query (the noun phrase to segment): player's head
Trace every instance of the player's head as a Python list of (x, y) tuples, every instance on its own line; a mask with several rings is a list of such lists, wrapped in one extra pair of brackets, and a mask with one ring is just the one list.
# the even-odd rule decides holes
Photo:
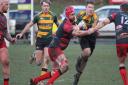
[(67, 18), (71, 21), (73, 21), (71, 22), (75, 21), (75, 11), (73, 7), (72, 6), (68, 6), (67, 8), (66, 6), (65, 12), (66, 18)]
[(48, 12), (50, 8), (51, 2), (50, 0), (41, 0), (40, 3), (40, 4), (42, 8), (43, 13), (44, 12)]
[(86, 11), (87, 15), (92, 15), (94, 12), (94, 2), (92, 1), (88, 2), (87, 1)]
[(124, 3), (120, 5), (120, 9), (125, 12), (128, 12), (128, 3)]
[(7, 13), (7, 11), (9, 7), (9, 1), (7, 0), (0, 0), (0, 12), (5, 13)]

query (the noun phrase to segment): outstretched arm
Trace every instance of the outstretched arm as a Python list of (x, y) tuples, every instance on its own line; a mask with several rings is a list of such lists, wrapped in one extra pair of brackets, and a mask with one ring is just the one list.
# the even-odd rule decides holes
[(11, 38), (10, 32), (9, 34), (7, 30), (5, 31), (4, 32), (4, 36), (10, 43), (12, 40), (12, 36)]
[(31, 21), (30, 21), (21, 32), (22, 33), (17, 34), (16, 37), (17, 38), (21, 38), (31, 27), (35, 24)]
[(4, 36), (7, 40), (13, 44), (16, 42), (16, 38), (12, 38), (10, 34), (6, 29), (4, 32)]
[(80, 31), (78, 36), (82, 36), (89, 35), (100, 29), (111, 22), (110, 21), (107, 17), (104, 21), (98, 22), (98, 24), (93, 28), (88, 29), (90, 30), (84, 31)]
[(34, 24), (31, 20), (25, 27), (22, 31), (21, 33), (22, 35), (28, 31)]

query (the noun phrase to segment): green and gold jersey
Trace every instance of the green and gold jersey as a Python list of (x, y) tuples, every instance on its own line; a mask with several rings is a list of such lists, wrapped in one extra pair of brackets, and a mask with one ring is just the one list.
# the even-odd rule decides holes
[(42, 12), (36, 15), (34, 18), (33, 22), (34, 24), (37, 23), (38, 30), (37, 35), (37, 37), (42, 38), (46, 38), (51, 36), (52, 34), (53, 23), (56, 23), (54, 24), (58, 25), (58, 21), (56, 15), (49, 11), (47, 14)]
[(90, 16), (88, 16), (86, 15), (86, 11), (80, 11), (80, 12), (77, 17), (77, 24), (81, 21), (83, 20), (86, 24), (85, 30), (86, 29), (88, 29), (92, 27), (93, 25), (94, 27), (93, 23), (94, 25), (94, 22), (98, 20), (98, 17), (96, 13), (94, 13)]

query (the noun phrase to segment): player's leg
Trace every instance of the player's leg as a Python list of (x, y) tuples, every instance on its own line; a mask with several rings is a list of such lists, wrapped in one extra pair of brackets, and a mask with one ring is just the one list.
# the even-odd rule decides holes
[(90, 55), (90, 51), (91, 53), (90, 48), (86, 48), (84, 49), (83, 50), (81, 56), (78, 57), (76, 65), (76, 70), (77, 72), (74, 76), (74, 80), (73, 85), (77, 85), (80, 77), (83, 72), (84, 69), (87, 63), (88, 59)]
[(36, 50), (35, 53), (35, 61), (36, 65), (40, 66), (42, 64), (43, 58), (43, 54), (44, 54), (42, 50)]
[(117, 46), (117, 53), (119, 61), (119, 68), (120, 74), (124, 83), (124, 85), (128, 85), (128, 83), (127, 78), (128, 80), (127, 75), (127, 71), (125, 65), (126, 55), (127, 57), (126, 53), (127, 55), (127, 51), (126, 47), (128, 46)]
[[(43, 61), (41, 67), (41, 75), (45, 75), (43, 74), (47, 73), (48, 69), (48, 65), (50, 61), (49, 57), (48, 56), (48, 47), (45, 47), (44, 50), (44, 54)], [(41, 81), (40, 84), (44, 83), (45, 82)]]
[(85, 38), (84, 38), (80, 40), (80, 44), (82, 49), (82, 53), (81, 54), (78, 58), (76, 64), (76, 70), (77, 72), (74, 76), (74, 80), (73, 85), (77, 85), (80, 77), (83, 71), (86, 66), (88, 59), (91, 55), (92, 54), (95, 47), (96, 39), (95, 37), (91, 39), (90, 37), (88, 38), (89, 37)]
[(41, 65), (43, 58), (44, 53), (44, 49), (45, 43), (41, 41), (44, 41), (40, 38), (37, 38), (36, 45), (36, 50), (35, 51), (32, 55), (30, 61), (30, 63), (33, 63), (34, 60), (37, 65)]
[[(30, 81), (30, 85), (35, 85), (39, 83), (41, 81), (51, 77), (51, 72), (47, 71), (45, 73), (41, 75), (31, 79)], [(46, 48), (45, 51), (44, 59), (48, 58), (49, 61), (50, 59), (49, 60), (48, 48)], [(44, 67), (46, 66), (47, 67), (45, 64)]]
[(77, 72), (74, 76), (74, 80), (73, 85), (77, 85), (80, 77), (85, 67), (88, 60), (88, 56), (89, 57), (91, 52), (89, 46), (89, 40), (87, 39), (82, 39), (84, 38), (80, 39), (80, 45), (82, 49), (82, 51), (81, 55), (77, 58), (76, 64), (75, 68), (76, 66), (76, 70)]
[(42, 64), (43, 58), (43, 50), (35, 50), (32, 54), (29, 61), (30, 64), (34, 63), (39, 66)]
[(41, 65), (43, 59), (44, 51), (45, 43), (44, 43), (42, 38), (38, 38), (37, 37), (36, 42), (35, 46), (36, 44), (36, 49), (33, 53), (30, 59), (30, 64), (34, 63), (33, 62), (34, 60), (37, 65)]
[(9, 78), (10, 72), (9, 63), (8, 50), (7, 48), (1, 48), (0, 51), (0, 61), (2, 64), (2, 69), (3, 73), (4, 83), (3, 85), (9, 85)]
[(44, 55), (42, 64), (41, 69), (42, 67), (41, 75), (45, 74), (46, 73), (48, 69), (48, 65), (50, 60), (48, 56), (48, 47), (45, 47), (44, 50)]
[(67, 72), (68, 68), (68, 64), (66, 56), (63, 54), (62, 54), (58, 56), (56, 60), (56, 62), (54, 62), (53, 67), (53, 68), (52, 72), (51, 77), (48, 81), (46, 85), (53, 85), (53, 84), (57, 78), (58, 78), (63, 74), (66, 72)]
[[(54, 70), (54, 74), (53, 75), (53, 71), (49, 72), (46, 72), (45, 74), (38, 77), (33, 78), (31, 81), (31, 83), (34, 83), (35, 85), (39, 82), (46, 79), (50, 78), (48, 82), (48, 84), (52, 84), (59, 76), (67, 71), (68, 67), (67, 60), (62, 51), (58, 50), (59, 49), (54, 49), (54, 51), (53, 53), (53, 49), (51, 49), (49, 50), (50, 58), (52, 61), (57, 63), (59, 67), (58, 66), (59, 69)], [(61, 55), (62, 54), (64, 55)]]

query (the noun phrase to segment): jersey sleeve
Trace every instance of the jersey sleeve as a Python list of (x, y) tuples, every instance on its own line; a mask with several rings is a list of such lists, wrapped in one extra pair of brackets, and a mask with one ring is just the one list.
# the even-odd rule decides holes
[(118, 14), (114, 13), (112, 14), (107, 18), (111, 21), (109, 22), (115, 22), (116, 16)]
[(33, 22), (34, 24), (38, 22), (39, 18), (38, 15), (36, 15), (33, 20)]
[(56, 14), (54, 17), (54, 22), (57, 26), (58, 28), (59, 25), (58, 20)]
[(94, 13), (93, 18), (94, 16), (94, 20), (98, 20), (98, 17), (96, 13)]

